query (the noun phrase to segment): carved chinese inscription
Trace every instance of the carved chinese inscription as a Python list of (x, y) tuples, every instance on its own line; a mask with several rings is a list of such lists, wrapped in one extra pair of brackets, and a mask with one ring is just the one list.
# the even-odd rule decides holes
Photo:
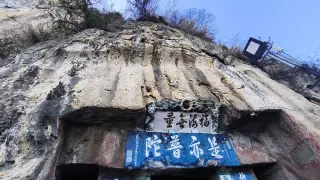
[(210, 113), (209, 112), (205, 113), (189, 112), (184, 112), (164, 111), (159, 111), (154, 113), (154, 131), (159, 132), (167, 132), (171, 131), (176, 132), (194, 132), (211, 133), (212, 131), (212, 117)]

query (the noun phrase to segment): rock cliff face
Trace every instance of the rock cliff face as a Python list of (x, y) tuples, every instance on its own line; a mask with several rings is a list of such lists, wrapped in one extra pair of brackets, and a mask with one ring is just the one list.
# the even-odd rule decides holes
[[(64, 1), (67, 5), (59, 3), (63, 1), (53, 0), (40, 0), (36, 1), (26, 0), (19, 0), (15, 1), (9, 0), (0, 1), (0, 60), (11, 54), (15, 54), (19, 52), (23, 49), (40, 41), (51, 39), (63, 38), (63, 35), (68, 33), (76, 29), (76, 26), (81, 26), (83, 22), (83, 13), (79, 10), (75, 10), (77, 6), (75, 4), (68, 1)], [(58, 27), (63, 25), (67, 27), (63, 29), (61, 33), (61, 27)], [(80, 2), (78, 1), (70, 1), (73, 2)]]
[(54, 0), (18, 0), (14, 1), (8, 0), (2, 0), (0, 3), (0, 7), (13, 8), (30, 7), (41, 7), (49, 5), (49, 4), (54, 2)]
[[(267, 74), (256, 68), (230, 57), (223, 56), (223, 50), (217, 45), (205, 42), (174, 29), (158, 24), (137, 22), (125, 24), (123, 31), (109, 32), (93, 29), (86, 30), (62, 41), (48, 41), (37, 44), (25, 50), (17, 56), (4, 59), (0, 71), (0, 145), (0, 179), (54, 179), (54, 171), (61, 142), (59, 125), (65, 121), (80, 122), (95, 125), (102, 122), (117, 123), (128, 121), (133, 123), (146, 112), (145, 104), (166, 99), (176, 100), (185, 99), (206, 99), (216, 101), (224, 105), (228, 117), (223, 124), (230, 132), (237, 148), (237, 153), (242, 156), (241, 163), (246, 164), (278, 161), (278, 168), (270, 179), (280, 177), (287, 179), (317, 179), (320, 175), (318, 168), (320, 164), (320, 131), (320, 107), (310, 102), (287, 87), (269, 78)], [(303, 141), (307, 141), (316, 151), (315, 156), (308, 164), (300, 166), (290, 159), (290, 152)], [(113, 163), (116, 156), (113, 151), (104, 156), (106, 160), (103, 165), (118, 168), (122, 166), (122, 162)], [(101, 136), (100, 129), (93, 130), (89, 128), (70, 132), (69, 134), (79, 134), (79, 142), (82, 132), (91, 133), (97, 138)], [(117, 145), (122, 142), (116, 137), (122, 137), (122, 133), (107, 135), (102, 141), (115, 140)], [(259, 153), (265, 151), (256, 145), (263, 144), (269, 151), (270, 157)], [(65, 162), (80, 162), (86, 160), (73, 156)], [(254, 131), (257, 127), (244, 125), (258, 123), (263, 133)], [(237, 131), (232, 131), (234, 125), (248, 128)], [(279, 122), (273, 123), (277, 117)], [(254, 134), (261, 134), (255, 138)]]
[(52, 23), (53, 21), (50, 16), (50, 8), (55, 9), (57, 2), (53, 0), (46, 0), (44, 1), (40, 0), (36, 1), (26, 0), (21, 0), (13, 1), (9, 0), (5, 0), (0, 2), (0, 39), (5, 35), (7, 35), (8, 31), (12, 33), (12, 32), (19, 31), (23, 26), (28, 25), (36, 26), (41, 23), (41, 24)]
[[(296, 92), (303, 95), (303, 96), (319, 105), (320, 99), (320, 87), (319, 85), (315, 85), (318, 81), (317, 77), (309, 73), (308, 73), (301, 68), (296, 67), (294, 68), (287, 65), (278, 61), (270, 59), (264, 61), (260, 66), (263, 70), (264, 71), (269, 74), (271, 78), (289, 87)], [(311, 91), (309, 88), (311, 87), (314, 86)]]

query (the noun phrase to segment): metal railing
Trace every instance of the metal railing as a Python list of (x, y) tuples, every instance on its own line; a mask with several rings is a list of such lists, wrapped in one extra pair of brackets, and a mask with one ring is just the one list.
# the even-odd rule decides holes
[(260, 60), (260, 64), (261, 63), (269, 57), (270, 58), (276, 60), (296, 69), (300, 69), (306, 73), (314, 75), (318, 79), (316, 83), (308, 88), (312, 89), (318, 85), (319, 83), (320, 85), (320, 70), (318, 69), (312, 68), (306, 64), (300, 61), (286, 53), (281, 49), (279, 48), (273, 48), (273, 43), (269, 43), (271, 42), (269, 41), (267, 50), (266, 51), (263, 56), (264, 57)]

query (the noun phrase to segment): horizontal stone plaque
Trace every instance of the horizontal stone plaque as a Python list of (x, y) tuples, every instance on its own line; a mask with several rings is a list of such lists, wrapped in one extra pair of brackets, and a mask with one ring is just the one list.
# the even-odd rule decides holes
[(148, 115), (146, 121), (146, 130), (152, 132), (177, 133), (217, 133), (218, 127), (219, 106), (216, 102), (212, 101), (193, 101), (185, 100), (173, 101), (163, 100), (163, 101), (152, 103), (147, 106), (148, 111)]
[(183, 112), (163, 111), (159, 111), (154, 113), (154, 131), (158, 132), (185, 133), (196, 133), (200, 132), (205, 133), (211, 133), (212, 131), (212, 115), (209, 113)]

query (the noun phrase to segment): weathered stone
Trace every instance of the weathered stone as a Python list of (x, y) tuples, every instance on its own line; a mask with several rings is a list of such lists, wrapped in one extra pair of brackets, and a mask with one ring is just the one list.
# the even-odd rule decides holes
[(8, 0), (2, 0), (0, 3), (0, 7), (3, 8), (3, 7), (8, 8), (13, 8), (30, 7), (39, 7), (51, 4), (55, 2), (55, 0), (14, 0), (16, 1)]
[(84, 18), (84, 14), (80, 8), (83, 2), (80, 0), (70, 1), (72, 2), (53, 0), (38, 0), (34, 1), (28, 0), (22, 0), (12, 1), (5, 0), (0, 3), (0, 57), (3, 58), (0, 62), (0, 67), (9, 63), (4, 59), (11, 55), (16, 55), (24, 49), (35, 44), (36, 43), (50, 39), (60, 39), (72, 33), (77, 32), (83, 28)]
[[(7, 63), (0, 67), (0, 106), (2, 110), (0, 114), (1, 131), (0, 160), (2, 169), (0, 179), (54, 179), (55, 167), (59, 162), (57, 158), (60, 151), (68, 152), (72, 155), (59, 163), (84, 162), (91, 162), (110, 167), (121, 167), (123, 157), (114, 152), (124, 145), (125, 133), (121, 134), (118, 130), (107, 130), (92, 127), (108, 122), (113, 126), (121, 127), (123, 123), (128, 123), (133, 131), (138, 120), (146, 117), (146, 104), (164, 99), (179, 100), (187, 99), (191, 100), (204, 99), (215, 100), (227, 107), (230, 107), (230, 116), (224, 116), (225, 133), (234, 133), (234, 145), (240, 155), (246, 154), (241, 161), (248, 164), (272, 162), (276, 159), (279, 167), (294, 179), (315, 179), (319, 178), (320, 152), (316, 151), (315, 157), (303, 167), (297, 166), (289, 154), (295, 147), (305, 139), (318, 151), (320, 136), (319, 127), (320, 107), (310, 102), (284, 85), (276, 82), (259, 69), (237, 60), (232, 61), (230, 65), (226, 65), (217, 60), (221, 51), (217, 45), (208, 46), (206, 42), (188, 36), (181, 32), (163, 25), (143, 22), (125, 24), (123, 31), (111, 32), (89, 29), (61, 41), (47, 41), (28, 48), (19, 55), (5, 59)], [(275, 115), (278, 119), (270, 122), (265, 119), (261, 123), (257, 123), (262, 116), (257, 115), (266, 110), (277, 110), (282, 113)], [(96, 147), (97, 155), (89, 153), (90, 147)], [(245, 141), (250, 141), (252, 146), (245, 148)], [(76, 72), (71, 77), (69, 73), (75, 66)], [(59, 130), (65, 122), (66, 131)], [(85, 132), (92, 134), (87, 141)], [(85, 141), (77, 146), (77, 140)], [(70, 136), (77, 132), (79, 136)], [(88, 127), (75, 128), (82, 125)], [(70, 143), (64, 145), (63, 140)], [(266, 149), (254, 149), (265, 147)], [(76, 68), (78, 63), (80, 68)]]
[(123, 168), (124, 164), (124, 152), (125, 146), (126, 132), (122, 129), (111, 129), (106, 126), (92, 126), (88, 127), (82, 126), (76, 126), (72, 127), (68, 127), (71, 128), (66, 132), (64, 141), (61, 149), (63, 153), (60, 157), (59, 164), (78, 164), (97, 164), (105, 167), (118, 168)]
[(309, 142), (304, 142), (299, 145), (290, 153), (291, 157), (295, 160), (297, 164), (301, 166), (301, 165), (305, 165), (312, 161), (315, 156), (315, 150), (307, 143)]
[(241, 164), (244, 165), (262, 164), (273, 163), (277, 162), (277, 160), (272, 154), (272, 152), (268, 152), (267, 148), (268, 147), (263, 144), (259, 143), (255, 141), (251, 138), (247, 136), (245, 136), (241, 134), (232, 134), (231, 136), (230, 134), (230, 139), (237, 156)]
[[(270, 59), (266, 59), (261, 66), (261, 67), (265, 72), (269, 74), (271, 78), (285, 84), (295, 91), (307, 97), (319, 96), (320, 88), (320, 86), (315, 86), (311, 92), (309, 88), (313, 85), (318, 81), (317, 77), (309, 73), (303, 68), (305, 67), (292, 67), (288, 65), (281, 62)], [(319, 104), (320, 100), (318, 100)]]

